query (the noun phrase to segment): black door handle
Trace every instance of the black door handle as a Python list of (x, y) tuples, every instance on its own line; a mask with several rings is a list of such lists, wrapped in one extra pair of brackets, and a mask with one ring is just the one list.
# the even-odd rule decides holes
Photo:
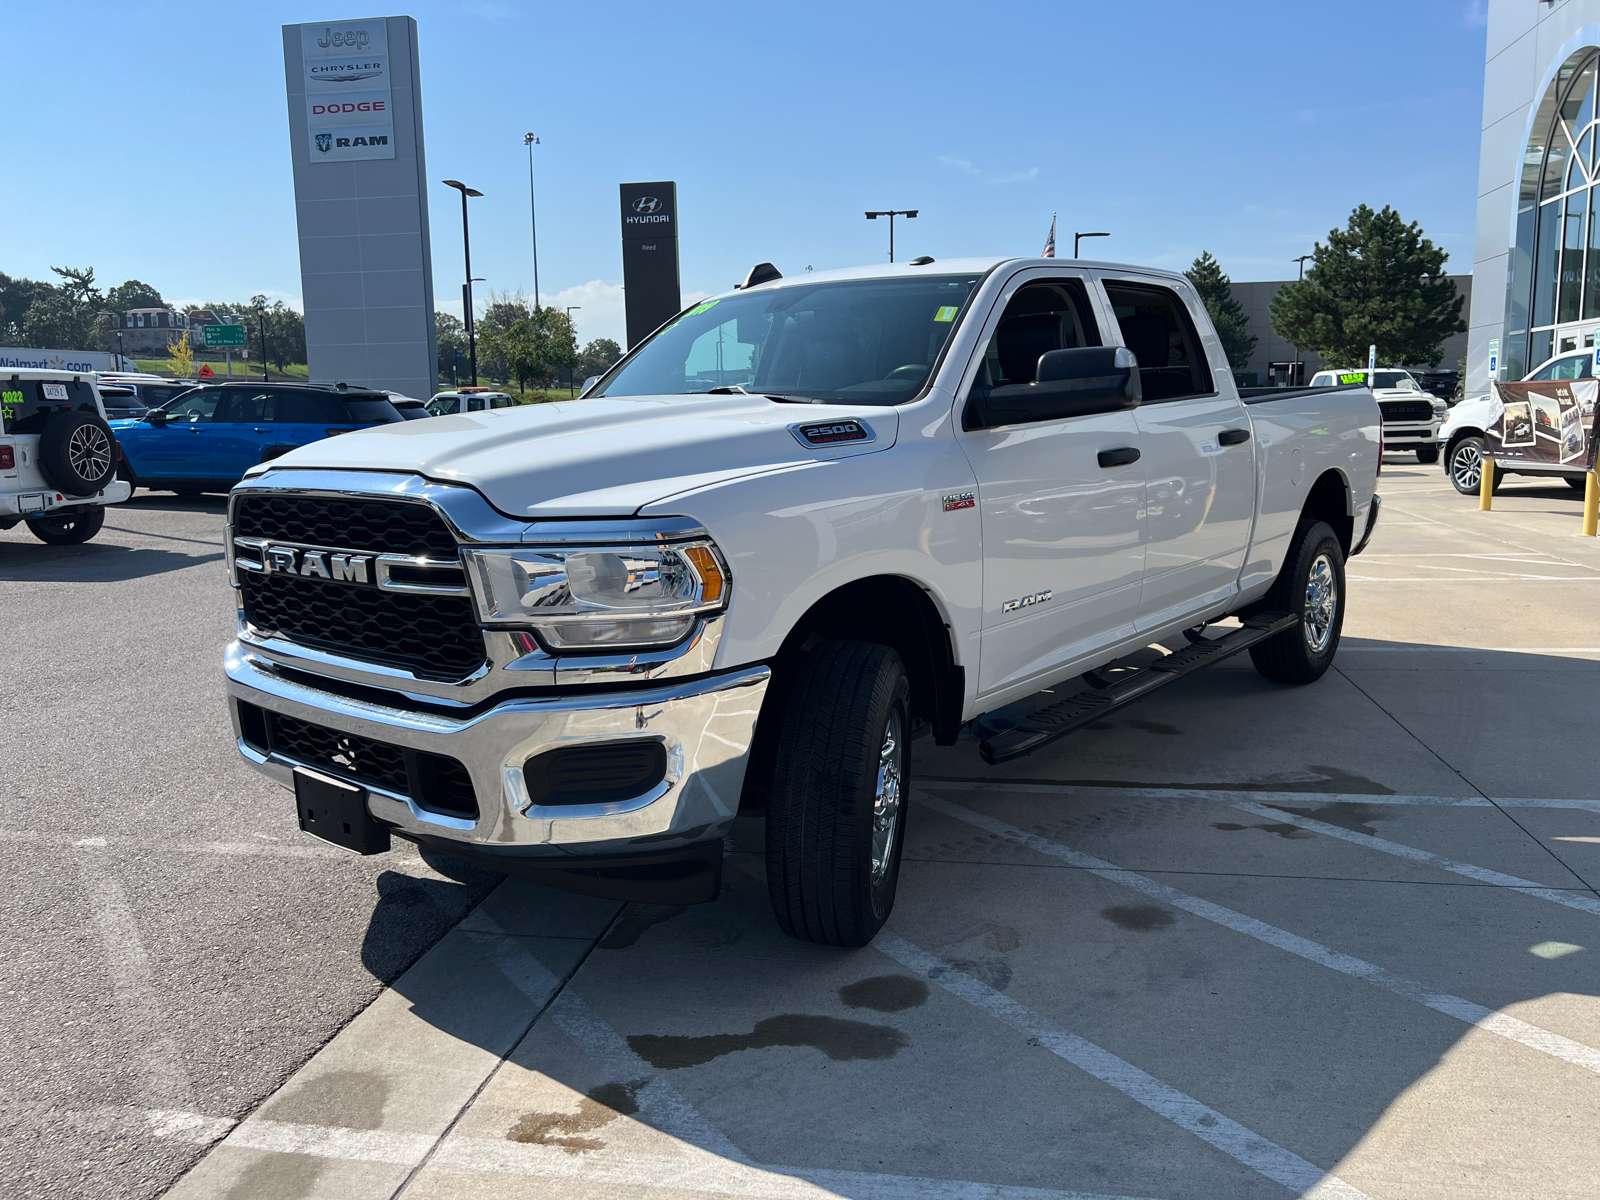
[(1131, 464), (1137, 461), (1140, 457), (1140, 452), (1137, 448), (1127, 447), (1101, 451), (1097, 454), (1097, 458), (1100, 467), (1105, 468)]
[(1247, 429), (1228, 429), (1221, 431), (1218, 435), (1218, 443), (1223, 446), (1229, 446), (1239, 444), (1250, 440), (1251, 432)]

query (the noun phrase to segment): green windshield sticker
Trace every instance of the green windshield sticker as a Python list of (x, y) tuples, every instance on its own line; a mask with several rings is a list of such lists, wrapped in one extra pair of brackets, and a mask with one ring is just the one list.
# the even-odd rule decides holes
[(1366, 377), (1364, 372), (1350, 372), (1346, 373), (1342, 373), (1338, 376), (1340, 384), (1361, 384), (1366, 382)]
[(954, 320), (958, 311), (958, 306), (943, 306), (938, 309), (933, 319), (936, 322), (950, 322)]
[(720, 302), (717, 300), (707, 300), (695, 306), (688, 311), (684, 316), (694, 316), (705, 312), (716, 306)]

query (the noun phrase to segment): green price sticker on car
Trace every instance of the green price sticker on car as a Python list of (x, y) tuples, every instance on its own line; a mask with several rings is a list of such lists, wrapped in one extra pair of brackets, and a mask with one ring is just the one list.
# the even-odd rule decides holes
[(933, 319), (936, 322), (946, 323), (954, 320), (959, 310), (958, 306), (942, 306), (937, 310)]

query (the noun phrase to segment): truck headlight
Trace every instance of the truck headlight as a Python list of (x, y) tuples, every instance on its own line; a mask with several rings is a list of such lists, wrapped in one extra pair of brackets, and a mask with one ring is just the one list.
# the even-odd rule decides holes
[(463, 554), (481, 617), (485, 624), (533, 629), (551, 649), (594, 650), (660, 647), (674, 644), (690, 633), (698, 616), (724, 609), (729, 594), (728, 572), (713, 542), (704, 539), (675, 545), (567, 548), (465, 549)]

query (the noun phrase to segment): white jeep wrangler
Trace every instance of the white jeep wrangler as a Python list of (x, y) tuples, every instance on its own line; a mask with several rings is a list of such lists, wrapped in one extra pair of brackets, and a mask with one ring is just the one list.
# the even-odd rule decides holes
[(0, 529), (8, 529), (25, 520), (33, 535), (50, 544), (77, 544), (90, 540), (104, 525), (104, 506), (126, 500), (132, 491), (127, 483), (116, 478), (118, 446), (106, 418), (93, 375), (49, 370), (16, 370), (0, 378)]

